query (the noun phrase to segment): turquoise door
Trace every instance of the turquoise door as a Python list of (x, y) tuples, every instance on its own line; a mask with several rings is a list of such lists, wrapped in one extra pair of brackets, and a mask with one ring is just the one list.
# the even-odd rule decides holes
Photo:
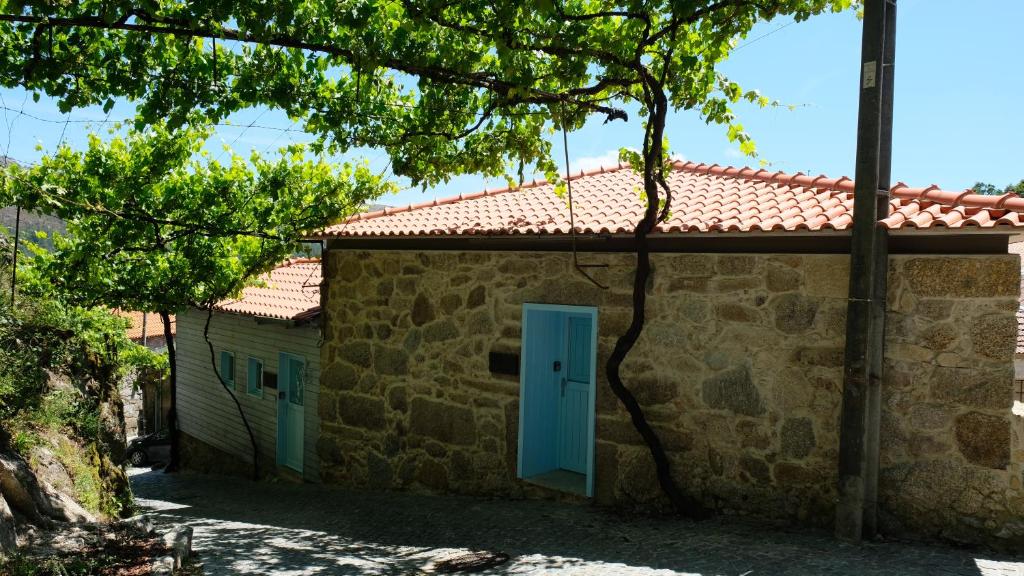
[(523, 355), (520, 422), (520, 476), (526, 478), (551, 471), (559, 466), (558, 450), (555, 440), (558, 434), (560, 388), (560, 372), (555, 369), (556, 363), (560, 366), (562, 359), (564, 328), (559, 314), (541, 310), (526, 310), (524, 314), (525, 328), (523, 343)]
[(561, 384), (561, 396), (559, 404), (559, 423), (558, 440), (559, 468), (585, 474), (587, 467), (590, 399), (591, 337), (591, 318), (587, 316), (569, 316), (567, 320), (566, 355), (565, 365)]
[(304, 437), (304, 408), (305, 362), (301, 357), (281, 352), (279, 359), (279, 373), (277, 463), (288, 467), (299, 472), (303, 471)]
[(518, 476), (545, 485), (553, 485), (589, 496), (593, 495), (595, 357), (596, 353), (596, 309), (584, 307), (537, 304), (524, 304), (519, 424)]

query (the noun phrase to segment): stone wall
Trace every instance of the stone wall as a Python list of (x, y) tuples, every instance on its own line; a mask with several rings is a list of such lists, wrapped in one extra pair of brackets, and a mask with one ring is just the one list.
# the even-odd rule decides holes
[(961, 541), (994, 538), (1024, 544), (1024, 493), (1020, 490), (1024, 454), (1019, 433), (1011, 436), (1011, 422), (1021, 418), (1012, 414), (1014, 369), (1013, 358), (1016, 343), (1020, 264), (1016, 254), (995, 258), (894, 258), (890, 274), (881, 434), (880, 523), (887, 532), (923, 534)]
[[(251, 462), (247, 462), (234, 455), (209, 444), (184, 432), (178, 431), (181, 465), (183, 469), (193, 472), (241, 477), (252, 479), (253, 467)], [(272, 469), (264, 465), (261, 472), (264, 477), (269, 477)]]
[(131, 374), (122, 379), (122, 384), (120, 388), (120, 394), (122, 401), (125, 423), (126, 438), (129, 440), (137, 436), (145, 434), (145, 430), (142, 424), (145, 419), (143, 398), (141, 388), (136, 385), (136, 378), (134, 374)]
[[(488, 372), (489, 351), (519, 353), (523, 302), (597, 306), (599, 310), (595, 495), (597, 502), (648, 510), (663, 507), (649, 454), (605, 382), (604, 365), (617, 337), (629, 323), (634, 256), (627, 254), (586, 254), (584, 261), (609, 265), (594, 271), (609, 290), (601, 290), (571, 270), (571, 255), (555, 253), (332, 251), (326, 257), (325, 342), (321, 350), (321, 434), (318, 445), (324, 481), (354, 486), (520, 496), (533, 489), (516, 478), (519, 379)], [(655, 254), (646, 329), (622, 371), (668, 448), (677, 478), (686, 489), (717, 510), (829, 526), (833, 518), (849, 257), (841, 255), (751, 255)], [(1011, 487), (1010, 472), (991, 468), (1007, 459), (1006, 451), (986, 455), (972, 433), (1008, 430), (1012, 359), (1006, 327), (1012, 316), (1017, 261), (1010, 256), (941, 258), (893, 257), (887, 393), (885, 400), (882, 494), (888, 527), (928, 533), (957, 523), (936, 507), (964, 490), (935, 463), (957, 457), (956, 473), (970, 473)], [(993, 517), (984, 511), (1007, 504), (987, 497), (963, 507), (979, 519)], [(935, 522), (906, 519), (906, 515), (925, 511)], [(921, 492), (930, 480), (942, 481), (925, 498)], [(961, 391), (958, 382), (969, 381), (978, 397)], [(917, 447), (929, 437), (935, 446), (925, 454)]]

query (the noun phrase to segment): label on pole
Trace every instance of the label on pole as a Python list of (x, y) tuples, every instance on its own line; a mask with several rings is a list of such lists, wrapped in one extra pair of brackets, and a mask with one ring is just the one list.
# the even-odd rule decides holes
[(862, 89), (875, 88), (877, 81), (877, 65), (876, 61), (871, 61), (863, 63), (862, 84)]

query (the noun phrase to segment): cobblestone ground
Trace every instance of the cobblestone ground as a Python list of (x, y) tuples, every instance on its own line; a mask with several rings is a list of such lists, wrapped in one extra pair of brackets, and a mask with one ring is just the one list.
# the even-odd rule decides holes
[(890, 542), (857, 546), (838, 543), (827, 534), (774, 528), (724, 518), (700, 523), (676, 520), (626, 519), (586, 506), (534, 501), (511, 501), (347, 491), (312, 485), (256, 483), (234, 478), (140, 471), (131, 478), (140, 505), (160, 522), (183, 522), (195, 527), (194, 546), (207, 575), (260, 574), (280, 576), (353, 574), (382, 575), (430, 574), (432, 562), (468, 550), (500, 551), (511, 555), (510, 561), (483, 574), (627, 575), (632, 576), (693, 575), (947, 575), (1024, 576), (1024, 557), (1016, 559), (982, 552)]

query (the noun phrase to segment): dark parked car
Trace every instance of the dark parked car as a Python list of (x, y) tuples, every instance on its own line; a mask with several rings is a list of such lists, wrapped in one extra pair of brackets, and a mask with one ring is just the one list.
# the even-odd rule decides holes
[(127, 451), (127, 460), (133, 466), (142, 466), (146, 464), (168, 462), (170, 455), (170, 437), (166, 430), (132, 439), (128, 444)]

